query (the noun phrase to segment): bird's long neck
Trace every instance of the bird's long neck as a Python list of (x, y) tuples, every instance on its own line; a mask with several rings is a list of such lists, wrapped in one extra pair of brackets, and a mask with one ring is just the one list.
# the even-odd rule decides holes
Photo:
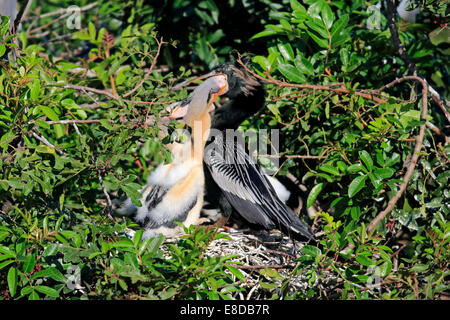
[(210, 113), (206, 113), (188, 125), (192, 128), (191, 141), (192, 139), (191, 152), (192, 158), (202, 164), (203, 158), (204, 150), (207, 138), (208, 138), (209, 130), (211, 127), (211, 118), (209, 114)]

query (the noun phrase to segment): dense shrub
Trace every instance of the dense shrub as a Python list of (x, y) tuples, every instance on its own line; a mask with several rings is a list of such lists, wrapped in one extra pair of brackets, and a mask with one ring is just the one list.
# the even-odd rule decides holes
[[(279, 176), (295, 176), (307, 189), (303, 207), (316, 206), (318, 213), (312, 222), (316, 231), (322, 231), (317, 246), (305, 245), (291, 276), (306, 274), (309, 288), (304, 292), (289, 292), (289, 278), (283, 279), (282, 287), (268, 284), (281, 281), (277, 271), (261, 271), (261, 284), (273, 298), (439, 298), (449, 289), (450, 233), (449, 213), (448, 120), (439, 105), (445, 104), (429, 95), (427, 116), (424, 120), (420, 82), (409, 80), (384, 88), (387, 83), (417, 71), (440, 95), (442, 100), (448, 99), (448, 10), (445, 1), (421, 1), (418, 23), (398, 22), (399, 38), (414, 66), (400, 54), (389, 28), (389, 9), (383, 4), (378, 12), (362, 1), (197, 1), (194, 7), (190, 1), (47, 1), (33, 2), (18, 34), (9, 32), (9, 18), (2, 17), (0, 29), (0, 287), (2, 299), (171, 298), (230, 298), (245, 278), (232, 262), (233, 256), (210, 258), (203, 253), (212, 239), (226, 236), (194, 227), (176, 244), (162, 245), (163, 237), (141, 241), (141, 231), (132, 240), (125, 236), (126, 229), (137, 227), (129, 221), (110, 218), (110, 198), (127, 196), (138, 202), (140, 187), (155, 164), (170, 160), (157, 124), (166, 104), (188, 96), (187, 89), (171, 90), (174, 84), (246, 52), (252, 57), (254, 73), (267, 80), (267, 109), (244, 123), (242, 129), (280, 129)], [(398, 193), (413, 156), (419, 130), (427, 122), (422, 149), (406, 189), (392, 212), (375, 225), (370, 224)], [(81, 10), (80, 29), (71, 29), (75, 12), (49, 14), (75, 3)], [(331, 295), (321, 288), (332, 285)], [(376, 281), (382, 286), (369, 286)]]

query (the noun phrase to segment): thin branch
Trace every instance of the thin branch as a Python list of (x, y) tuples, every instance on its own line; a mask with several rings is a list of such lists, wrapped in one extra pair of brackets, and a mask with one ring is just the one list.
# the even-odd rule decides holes
[(400, 39), (397, 28), (396, 24), (395, 13), (395, 0), (387, 0), (387, 14), (388, 24), (390, 31), (394, 47), (399, 54), (402, 60), (403, 60), (407, 63), (408, 69), (411, 69), (413, 74), (420, 77), (424, 80), (433, 99), (438, 105), (441, 109), (446, 117), (448, 122), (450, 122), (450, 114), (445, 108), (444, 104), (448, 107), (450, 103), (444, 99), (441, 98), (439, 94), (435, 89), (431, 87), (425, 78), (421, 76), (417, 67), (413, 60), (411, 59), (406, 50)]
[(33, 136), (34, 137), (38, 140), (40, 141), (49, 147), (54, 149), (57, 152), (62, 155), (64, 155), (68, 156), (68, 154), (61, 150), (57, 148), (52, 144), (44, 137), (39, 135), (35, 132), (34, 131), (30, 131)]
[(109, 92), (105, 90), (93, 88), (90, 87), (77, 85), (68, 84), (63, 86), (57, 86), (66, 89), (72, 89), (82, 91), (86, 91), (96, 93), (102, 95), (104, 95), (111, 99), (115, 100), (119, 100), (119, 97), (116, 96), (110, 92)]
[[(102, 119), (98, 119), (80, 120), (77, 119), (73, 120), (68, 120), (48, 121), (42, 121), (50, 125), (63, 124), (67, 125), (70, 124), (84, 124), (101, 123)], [(150, 125), (154, 125), (155, 123), (155, 116), (148, 116), (145, 122), (145, 124)], [(124, 120), (119, 122), (123, 123), (140, 123), (143, 121), (139, 120)], [(114, 121), (105, 119), (106, 120), (110, 122), (112, 124), (117, 123)], [(34, 121), (29, 122), (34, 124)]]
[[(422, 147), (425, 131), (426, 116), (428, 112), (428, 87), (424, 79), (418, 76), (406, 76), (396, 80), (385, 86), (387, 88), (402, 82), (411, 80), (419, 82), (422, 86), (422, 109), (420, 118), (424, 123), (419, 128), (419, 134), (415, 137), (416, 143), (409, 162), (405, 175), (404, 175), (402, 184), (397, 192), (389, 201), (385, 209), (376, 216), (370, 223), (367, 228), (367, 233), (369, 233), (376, 228), (381, 221), (392, 211), (405, 190), (412, 175), (416, 167), (417, 162), (420, 155), (420, 151)], [(355, 248), (354, 244), (350, 244), (342, 251), (347, 251)]]
[(161, 48), (164, 43), (165, 45), (165, 42), (163, 42), (163, 38), (160, 39), (162, 40), (159, 40), (155, 38), (158, 44), (158, 48), (155, 56), (150, 67), (146, 73), (143, 79), (139, 82), (137, 86), (122, 96), (125, 98), (129, 96), (139, 89), (144, 83), (148, 78), (152, 72), (154, 67), (155, 67), (158, 57), (159, 57)]
[(20, 7), (20, 9), (13, 23), (12, 29), (14, 33), (17, 33), (18, 28), (20, 23), (21, 23), (24, 12), (28, 5), (28, 2), (31, 0), (26, 0), (26, 3), (22, 4)]
[(445, 135), (441, 130), (432, 123), (428, 121), (427, 120), (426, 125), (427, 127), (437, 135), (438, 135), (444, 138), (445, 140), (445, 145), (446, 145), (450, 144), (450, 138)]
[(312, 155), (274, 155), (258, 154), (257, 157), (264, 158), (278, 158), (297, 159), (325, 159), (329, 156), (323, 155), (316, 156)]
[(418, 75), (418, 70), (416, 65), (411, 59), (408, 54), (399, 37), (398, 31), (396, 26), (395, 13), (395, 9), (396, 5), (394, 0), (387, 0), (387, 18), (392, 40), (395, 48), (398, 53), (402, 59), (407, 63), (407, 68), (412, 70), (414, 75)]
[[(302, 89), (319, 90), (334, 91), (332, 92), (340, 93), (351, 94), (351, 91), (345, 87), (343, 83), (335, 83), (328, 85), (297, 84), (289, 83), (288, 82), (276, 80), (270, 77), (270, 79), (265, 78), (257, 74), (248, 68), (242, 61), (240, 55), (237, 59), (237, 62), (242, 65), (244, 69), (255, 77), (265, 82), (273, 84), (280, 87), (290, 87)], [(376, 94), (367, 93), (356, 91), (353, 93), (366, 99), (374, 101), (378, 103), (384, 103), (388, 100), (379, 98)]]
[(258, 270), (267, 268), (278, 269), (294, 269), (295, 267), (296, 266), (288, 265), (276, 265), (272, 264), (264, 265), (241, 265), (233, 264), (229, 266), (232, 266), (239, 269)]
[[(58, 10), (44, 14), (34, 17), (29, 17), (23, 20), (24, 21), (30, 20), (35, 18), (40, 19), (42, 19), (53, 16), (58, 15), (64, 14), (74, 9), (64, 8), (63, 8)], [(98, 5), (98, 2), (93, 2), (95, 3), (92, 3), (80, 8), (80, 10), (81, 12), (89, 10), (94, 7)]]
[(100, 184), (102, 188), (104, 194), (106, 198), (109, 211), (108, 213), (108, 217), (114, 221), (116, 220), (113, 217), (113, 208), (111, 199), (108, 193), (104, 184), (102, 176), (100, 170), (98, 170), (98, 176)]
[(215, 73), (213, 72), (211, 72), (209, 73), (186, 80), (178, 84), (171, 89), (175, 91), (176, 91), (180, 90), (191, 83), (195, 81), (201, 80), (209, 77)]

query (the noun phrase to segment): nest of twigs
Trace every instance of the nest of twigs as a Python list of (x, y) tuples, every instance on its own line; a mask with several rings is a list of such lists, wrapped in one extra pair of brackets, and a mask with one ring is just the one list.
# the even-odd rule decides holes
[[(233, 298), (242, 300), (271, 298), (272, 294), (269, 289), (261, 287), (261, 282), (267, 281), (278, 284), (275, 292), (282, 295), (279, 291), (283, 281), (289, 278), (288, 291), (297, 290), (304, 291), (307, 287), (307, 283), (304, 275), (293, 272), (298, 263), (295, 259), (301, 254), (300, 250), (304, 244), (294, 241), (287, 236), (276, 230), (268, 232), (266, 231), (257, 231), (246, 229), (241, 229), (227, 228), (227, 230), (219, 229), (219, 232), (225, 232), (231, 239), (222, 238), (212, 241), (204, 254), (211, 256), (219, 256), (234, 255), (237, 257), (233, 259), (234, 266), (240, 270), (246, 279), (246, 283), (241, 283), (241, 287), (245, 289), (244, 291), (235, 293)], [(271, 278), (266, 277), (266, 269), (276, 270), (279, 276)]]

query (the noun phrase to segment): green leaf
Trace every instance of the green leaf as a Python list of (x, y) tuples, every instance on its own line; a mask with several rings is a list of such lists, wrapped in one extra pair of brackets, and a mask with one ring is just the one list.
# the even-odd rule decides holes
[(382, 178), (386, 179), (392, 177), (395, 171), (394, 169), (390, 168), (376, 168), (373, 172)]
[(51, 297), (58, 298), (59, 296), (59, 292), (56, 290), (47, 286), (46, 286), (38, 285), (40, 286), (35, 286), (34, 289), (39, 292), (49, 296)]
[(37, 79), (35, 79), (32, 84), (31, 87), (30, 94), (30, 98), (33, 100), (37, 100), (38, 96), (39, 98), (40, 89), (41, 89), (40, 85), (40, 81)]
[(362, 265), (365, 266), (374, 266), (375, 264), (376, 263), (367, 256), (370, 254), (358, 254), (360, 255), (356, 256), (356, 261)]
[(314, 70), (313, 66), (309, 60), (305, 58), (297, 56), (294, 61), (296, 68), (301, 72), (310, 76), (314, 76)]
[(327, 3), (324, 3), (322, 7), (322, 11), (321, 13), (322, 19), (327, 27), (329, 30), (333, 24), (334, 20), (335, 20), (335, 16), (330, 7)]
[(279, 21), (283, 28), (289, 31), (292, 31), (292, 26), (288, 21), (284, 19), (280, 19)]
[(349, 173), (353, 173), (361, 171), (363, 171), (363, 167), (362, 164), (358, 163), (356, 164), (354, 164), (347, 167), (347, 172)]
[(359, 157), (364, 163), (366, 167), (369, 171), (372, 171), (374, 167), (373, 166), (373, 161), (371, 157), (367, 151), (363, 150), (364, 151), (359, 151)]
[(1, 270), (10, 264), (14, 262), (14, 260), (7, 260), (0, 263), (0, 270)]
[(55, 149), (46, 145), (40, 145), (38, 146), (37, 146), (35, 150), (37, 150), (35, 151), (39, 153), (43, 153), (54, 154), (55, 153)]
[(429, 267), (428, 265), (424, 264), (415, 264), (411, 269), (410, 267), (409, 272), (414, 273), (424, 273), (428, 271)]
[(391, 167), (395, 164), (401, 160), (400, 154), (396, 153), (394, 153), (391, 158), (386, 159), (385, 164), (387, 167)]
[(352, 207), (350, 213), (352, 220), (358, 220), (361, 214), (360, 207), (358, 206), (356, 207)]
[[(311, 20), (307, 22), (306, 23), (307, 26), (314, 31), (320, 35), (321, 37), (326, 39), (327, 43), (328, 43), (329, 34), (327, 30), (326, 26), (323, 22), (323, 21), (317, 18), (311, 18)], [(312, 31), (310, 30), (306, 30), (308, 31), (312, 33)]]
[(57, 114), (51, 108), (44, 106), (39, 106), (39, 108), (50, 120), (55, 121), (59, 121), (59, 118)]
[(128, 238), (123, 237), (118, 240), (118, 241), (110, 243), (110, 247), (112, 248), (127, 247), (134, 247), (134, 244), (132, 240)]
[(305, 83), (306, 79), (302, 73), (293, 66), (292, 65), (284, 64), (280, 64), (279, 66), (278, 64), (278, 69), (282, 74), (284, 76), (290, 81), (297, 83)]
[(304, 11), (304, 7), (296, 0), (290, 0), (290, 5), (292, 10), (294, 11), (298, 10), (302, 10), (303, 9)]
[(335, 22), (331, 30), (331, 33), (332, 37), (333, 37), (338, 34), (345, 28), (349, 21), (349, 16), (348, 14), (344, 14)]
[(256, 56), (251, 60), (255, 63), (258, 63), (264, 71), (270, 71), (271, 67), (271, 65), (268, 60), (268, 59), (263, 56)]
[(25, 273), (29, 273), (33, 271), (35, 263), (35, 256), (32, 254), (25, 256), (25, 260), (23, 264), (23, 272)]
[(289, 43), (285, 43), (281, 44), (281, 43), (277, 46), (279, 50), (279, 51), (285, 59), (287, 61), (292, 61), (294, 58), (294, 52), (290, 44)]
[(139, 247), (139, 244), (141, 241), (143, 233), (143, 229), (138, 229), (140, 230), (137, 230), (133, 238), (133, 241), (134, 245), (136, 248)]
[(304, 245), (301, 250), (303, 254), (309, 256), (313, 257), (317, 257), (321, 255), (322, 253), (320, 249), (314, 246), (308, 245)]
[(380, 275), (382, 278), (386, 278), (384, 277), (388, 276), (392, 269), (392, 263), (391, 261), (387, 261), (385, 262), (379, 266), (380, 271)]
[(230, 265), (226, 265), (226, 267), (236, 278), (245, 283), (245, 281), (246, 281), (244, 276), (241, 272), (241, 271), (237, 269), (237, 268)]
[(313, 33), (311, 31), (307, 30), (308, 35), (318, 44), (321, 48), (328, 49), (329, 46), (328, 39), (324, 39), (319, 37)]
[(56, 281), (64, 283), (66, 282), (66, 279), (62, 273), (55, 267), (48, 267), (48, 268), (36, 272), (32, 275), (32, 279), (38, 278), (41, 277), (49, 277)]
[(72, 99), (63, 99), (61, 102), (62, 105), (66, 108), (70, 109), (74, 109), (79, 108), (79, 105)]
[(16, 253), (8, 248), (8, 247), (1, 245), (0, 246), (0, 253), (2, 253), (8, 256), (16, 258), (14, 257), (16, 257)]
[(14, 297), (15, 293), (16, 293), (18, 277), (17, 270), (15, 266), (11, 266), (9, 270), (7, 276), (7, 281), (9, 290), (11, 297)]
[(338, 168), (334, 166), (326, 164), (319, 166), (319, 169), (323, 171), (334, 175), (337, 176), (340, 174)]
[(267, 30), (262, 31), (252, 36), (250, 39), (251, 40), (263, 37), (275, 35), (282, 33), (283, 32), (279, 32), (281, 31), (271, 29), (267, 29)]
[(38, 294), (34, 289), (29, 296), (29, 300), (40, 300), (40, 298)]
[(96, 41), (96, 29), (94, 23), (90, 21), (88, 25), (89, 33), (90, 40), (95, 43)]
[(354, 179), (350, 184), (348, 190), (348, 196), (351, 198), (357, 194), (365, 185), (365, 180), (366, 182), (367, 176), (365, 175), (361, 176), (359, 176)]
[(322, 190), (323, 188), (323, 183), (319, 183), (312, 188), (308, 196), (307, 201), (306, 207), (309, 208), (312, 206), (315, 201)]

